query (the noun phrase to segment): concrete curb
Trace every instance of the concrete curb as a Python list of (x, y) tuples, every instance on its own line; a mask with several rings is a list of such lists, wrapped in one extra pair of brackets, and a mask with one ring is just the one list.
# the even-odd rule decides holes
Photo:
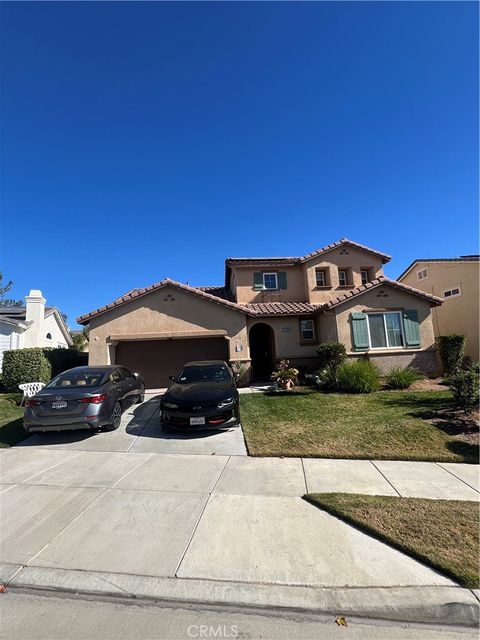
[(286, 585), (213, 581), (200, 579), (169, 578), (123, 574), (9, 565), (1, 565), (3, 581), (10, 587), (44, 589), (56, 591), (82, 593), (87, 595), (118, 596), (160, 600), (166, 602), (243, 607), (258, 609), (277, 609), (318, 614), (344, 615), (398, 621), (476, 627), (479, 623), (479, 602), (472, 591), (459, 587), (441, 586), (389, 587), (311, 587)]

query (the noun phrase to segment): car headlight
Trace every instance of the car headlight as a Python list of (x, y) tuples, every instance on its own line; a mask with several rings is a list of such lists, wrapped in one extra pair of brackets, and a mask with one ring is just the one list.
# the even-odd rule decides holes
[(168, 402), (164, 402), (163, 405), (166, 408), (173, 409), (177, 409), (178, 407), (178, 405), (174, 403)]
[(220, 409), (229, 407), (233, 405), (234, 403), (234, 399), (232, 396), (231, 398), (227, 398), (222, 401), (219, 403), (218, 404), (218, 408)]

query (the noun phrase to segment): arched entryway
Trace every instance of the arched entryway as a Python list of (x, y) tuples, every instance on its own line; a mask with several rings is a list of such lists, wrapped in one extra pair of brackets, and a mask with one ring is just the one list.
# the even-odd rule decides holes
[(275, 352), (274, 333), (272, 328), (268, 325), (264, 323), (257, 323), (250, 329), (249, 336), (250, 353), (252, 370), (252, 376), (253, 380), (264, 381), (269, 379), (273, 371), (275, 358)]

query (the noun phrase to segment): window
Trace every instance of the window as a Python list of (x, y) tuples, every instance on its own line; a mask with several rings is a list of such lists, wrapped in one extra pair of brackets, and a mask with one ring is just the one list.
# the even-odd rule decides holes
[(424, 279), (428, 278), (428, 268), (425, 268), (417, 272), (417, 278), (419, 281)]
[(443, 291), (443, 297), (446, 299), (453, 297), (456, 297), (461, 296), (461, 290), (459, 286), (448, 290)]
[(368, 283), (369, 281), (369, 271), (366, 269), (362, 269), (360, 273), (361, 273), (361, 284), (364, 285)]
[(119, 369), (115, 369), (110, 375), (109, 378), (112, 383), (119, 383), (123, 381), (123, 377)]
[(346, 270), (339, 270), (338, 274), (339, 278), (339, 286), (347, 286), (347, 274)]
[(264, 289), (269, 290), (273, 290), (278, 289), (277, 277), (277, 273), (263, 273), (263, 285)]
[(47, 333), (46, 335), (46, 339), (51, 340), (52, 338), (52, 337), (51, 333)]
[(368, 329), (370, 348), (374, 349), (404, 347), (404, 342), (401, 316), (399, 312), (387, 312), (385, 313), (371, 313), (367, 314), (368, 324)]
[(315, 340), (315, 328), (313, 320), (300, 320), (300, 329), (301, 337), (302, 341), (311, 341)]
[(326, 286), (325, 271), (321, 270), (317, 270), (316, 273), (316, 286), (318, 287), (322, 287)]

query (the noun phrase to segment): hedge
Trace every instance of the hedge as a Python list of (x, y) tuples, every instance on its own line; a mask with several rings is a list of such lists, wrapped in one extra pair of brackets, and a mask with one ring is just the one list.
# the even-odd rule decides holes
[(87, 364), (88, 354), (71, 349), (53, 348), (28, 348), (5, 351), (3, 356), (2, 381), (6, 392), (19, 392), (18, 385), (23, 383), (34, 382), (41, 382), (48, 383), (53, 377), (70, 368)]
[(449, 375), (456, 371), (461, 365), (464, 355), (466, 341), (466, 337), (461, 334), (453, 334), (449, 335), (442, 335), (438, 337), (438, 343), (439, 353), (445, 375)]

